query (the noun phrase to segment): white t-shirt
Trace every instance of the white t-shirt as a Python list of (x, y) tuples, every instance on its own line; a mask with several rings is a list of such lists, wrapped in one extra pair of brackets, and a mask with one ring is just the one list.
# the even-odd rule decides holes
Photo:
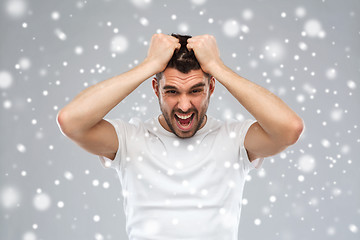
[(115, 128), (119, 141), (119, 148), (113, 161), (105, 157), (99, 156), (103, 165), (117, 170), (122, 187), (122, 194), (124, 198), (124, 208), (126, 219), (126, 230), (130, 240), (176, 240), (180, 239), (193, 240), (236, 240), (238, 236), (238, 227), (240, 218), (242, 194), (246, 176), (250, 170), (261, 166), (263, 158), (250, 162), (244, 144), (244, 139), (248, 129), (255, 121), (249, 120), (242, 122), (221, 122), (209, 116), (206, 123), (192, 138), (182, 139), (164, 129), (160, 124), (157, 117), (154, 118), (143, 122), (138, 119), (131, 119), (129, 123), (119, 120), (108, 120)]

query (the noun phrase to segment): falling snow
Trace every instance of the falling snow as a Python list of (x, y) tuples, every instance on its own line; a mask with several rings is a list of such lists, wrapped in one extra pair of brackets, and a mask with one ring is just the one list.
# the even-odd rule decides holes
[(302, 155), (299, 159), (298, 166), (299, 164), (299, 170), (308, 173), (313, 171), (316, 165), (315, 164), (315, 159), (310, 155)]
[(38, 239), (35, 233), (31, 231), (24, 233), (22, 237), (22, 240), (36, 240)]
[(23, 0), (8, 0), (6, 1), (5, 2), (5, 6), (1, 6), (6, 8), (5, 9), (5, 10), (8, 15), (14, 18), (20, 18), (24, 16), (26, 12), (27, 8), (27, 1)]
[(267, 58), (266, 59), (270, 61), (278, 61), (283, 59), (285, 53), (285, 49), (282, 43), (281, 43), (277, 41), (273, 41), (268, 43), (267, 43), (264, 48), (265, 51), (264, 54)]
[(253, 19), (254, 15), (253, 11), (250, 9), (245, 9), (244, 11), (243, 9), (242, 15), (243, 19), (247, 21), (249, 21)]
[(295, 14), (298, 18), (302, 18), (305, 17), (306, 13), (306, 9), (303, 7), (297, 7), (295, 10)]
[(0, 193), (1, 197), (1, 203), (4, 208), (8, 209), (16, 207), (20, 200), (20, 193), (17, 189), (13, 187), (8, 186), (4, 188), (3, 188)]
[(44, 211), (49, 209), (51, 205), (51, 199), (49, 195), (45, 193), (39, 193), (35, 195), (33, 199), (33, 204), (35, 209), (40, 211)]
[(135, 4), (133, 5), (139, 8), (145, 8), (149, 6), (151, 4), (152, 0), (130, 0), (132, 4)]
[[(145, 57), (153, 33), (212, 34), (216, 37), (222, 60), (236, 73), (264, 87), (281, 98), (304, 119), (305, 130), (297, 143), (277, 155), (265, 158), (262, 168), (252, 171), (245, 177), (246, 185), (241, 203), (242, 209), (239, 234), (243, 239), (273, 239), (286, 240), (307, 239), (359, 239), (360, 215), (359, 190), (360, 120), (359, 66), (360, 10), (357, 0), (340, 2), (327, 0), (290, 2), (284, 5), (282, 1), (235, 1), (224, 4), (217, 1), (198, 0), (170, 1), (137, 0), (117, 1), (113, 0), (39, 3), (27, 0), (4, 0), (1, 5), (2, 58), (0, 62), (0, 227), (0, 239), (8, 240), (73, 239), (126, 239), (125, 215), (122, 211), (123, 202), (139, 196), (123, 188), (115, 172), (101, 168), (97, 158), (71, 142), (59, 131), (56, 121), (57, 112), (84, 89), (139, 65)], [(135, 117), (145, 120), (159, 114), (158, 100), (151, 89), (151, 79), (142, 84), (106, 117), (110, 119), (119, 118), (126, 120)], [(187, 162), (185, 158), (172, 161), (168, 168), (159, 169), (153, 178), (159, 181), (170, 179), (188, 194), (198, 198), (189, 208), (209, 209), (205, 202), (216, 194), (210, 186), (195, 186), (192, 179), (184, 179), (180, 173), (187, 170)], [(211, 98), (208, 114), (219, 119), (243, 121), (252, 117), (217, 80), (215, 91)], [(225, 228), (233, 228), (239, 219), (225, 206), (215, 206), (219, 224)], [(142, 230), (146, 235), (155, 236), (163, 230), (164, 224), (158, 221), (155, 216), (144, 223)], [(171, 148), (185, 148), (188, 154), (195, 154), (200, 145), (173, 139)], [(131, 173), (151, 191), (158, 191), (159, 185), (148, 183), (149, 176), (141, 172)], [(244, 166), (239, 162), (231, 162), (226, 159), (218, 167), (230, 172), (240, 171)], [(171, 213), (166, 224), (178, 229), (189, 222)], [(158, 204), (173, 207), (179, 196), (174, 188), (173, 198), (159, 200)], [(240, 187), (237, 179), (224, 178), (224, 184), (231, 191)], [(123, 158), (127, 164), (143, 164), (147, 159), (142, 156)], [(239, 133), (231, 131), (228, 135), (236, 144)], [(270, 116), (277, 110), (269, 106), (263, 113)], [(106, 168), (112, 167), (113, 162), (109, 160), (103, 162)], [(162, 157), (170, 159), (171, 153), (164, 151)], [(53, 236), (56, 231), (62, 231), (62, 236)], [(154, 141), (158, 140), (147, 134)]]
[(114, 36), (111, 40), (111, 43), (110, 48), (112, 52), (118, 53), (122, 53), (126, 51), (128, 47), (128, 41), (125, 36), (120, 35), (116, 35), (118, 36)]
[(7, 71), (0, 71), (0, 88), (5, 89), (10, 87), (13, 83), (13, 78), (11, 74)]
[(320, 37), (323, 30), (322, 25), (320, 21), (316, 19), (311, 19), (305, 22), (304, 29), (307, 34), (307, 36), (312, 37)]
[(223, 31), (225, 35), (229, 37), (233, 37), (237, 36), (240, 30), (240, 26), (238, 22), (235, 20), (231, 19), (226, 21), (225, 22), (223, 26)]

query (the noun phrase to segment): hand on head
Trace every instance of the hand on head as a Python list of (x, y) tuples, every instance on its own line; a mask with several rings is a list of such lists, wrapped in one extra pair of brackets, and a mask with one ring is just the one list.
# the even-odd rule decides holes
[(181, 46), (178, 39), (169, 35), (165, 35), (165, 34), (160, 33), (158, 34), (154, 34), (152, 37), (150, 45), (147, 56), (147, 60), (156, 62), (156, 72), (161, 72), (165, 69), (175, 50), (180, 48)]
[[(197, 60), (200, 64), (202, 70), (207, 73), (211, 74), (211, 70), (213, 69), (216, 64), (220, 64), (222, 63), (216, 41), (215, 37), (211, 35), (201, 35), (188, 38), (186, 47), (189, 51), (193, 51)], [(160, 33), (161, 34), (154, 34), (151, 41), (150, 46), (148, 51), (147, 60), (154, 61), (156, 67), (155, 71), (160, 72), (164, 71), (168, 63), (172, 57), (175, 50), (179, 50), (181, 47), (181, 45), (178, 38)]]
[(187, 47), (189, 50), (193, 50), (198, 61), (203, 71), (212, 75), (211, 71), (216, 64), (220, 64), (222, 63), (216, 41), (215, 37), (211, 35), (202, 35), (198, 36), (195, 36), (191, 38), (188, 39), (188, 42)]

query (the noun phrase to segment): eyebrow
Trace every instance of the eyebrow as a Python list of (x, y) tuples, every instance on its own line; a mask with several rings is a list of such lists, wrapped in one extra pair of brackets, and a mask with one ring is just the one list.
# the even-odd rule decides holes
[(202, 83), (195, 84), (195, 85), (190, 88), (192, 89), (200, 87), (204, 87), (205, 85), (206, 84), (202, 82)]
[[(204, 87), (206, 84), (202, 82), (203, 83), (198, 83), (192, 86), (190, 89), (192, 89), (200, 87)], [(166, 85), (162, 88), (165, 90), (172, 89), (178, 89), (174, 86), (170, 85)]]
[(174, 86), (170, 85), (166, 85), (162, 88), (165, 90), (170, 89), (178, 89)]

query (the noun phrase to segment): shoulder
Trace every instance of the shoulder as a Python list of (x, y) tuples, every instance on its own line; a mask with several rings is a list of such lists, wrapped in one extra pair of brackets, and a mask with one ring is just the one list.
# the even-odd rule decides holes
[(206, 128), (205, 132), (215, 132), (220, 135), (226, 136), (233, 140), (238, 139), (244, 139), (247, 132), (251, 125), (256, 122), (256, 120), (248, 119), (241, 121), (233, 119), (227, 119), (223, 121), (212, 117), (208, 117), (208, 121), (205, 128)]
[(242, 121), (231, 119), (224, 121), (223, 127), (225, 130), (231, 134), (239, 134), (245, 136), (245, 135), (252, 124), (256, 122), (256, 120), (248, 119), (242, 120)]
[(238, 147), (242, 147), (244, 144), (245, 138), (250, 128), (256, 121), (251, 119), (247, 119), (242, 121), (231, 119), (227, 119), (220, 123), (220, 126), (217, 132), (218, 139), (219, 137), (223, 143), (228, 142), (232, 146), (238, 148)]
[(104, 119), (107, 121), (112, 124), (115, 129), (117, 133), (124, 133), (122, 132), (131, 133), (135, 133), (140, 130), (144, 128), (144, 123), (141, 119), (137, 118), (132, 118), (128, 121), (126, 121), (122, 119)]
[(214, 130), (221, 128), (224, 124), (224, 122), (211, 116), (207, 116), (207, 121), (205, 127), (204, 127), (205, 129)]

